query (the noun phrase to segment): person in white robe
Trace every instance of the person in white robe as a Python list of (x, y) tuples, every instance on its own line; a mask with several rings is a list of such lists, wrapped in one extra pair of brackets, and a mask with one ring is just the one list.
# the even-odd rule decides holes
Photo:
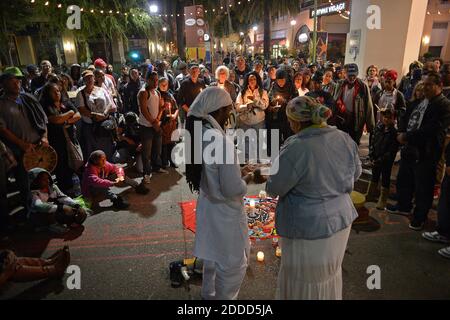
[[(191, 142), (191, 154), (187, 157), (186, 176), (191, 191), (199, 193), (196, 211), (196, 231), (194, 249), (194, 256), (204, 260), (203, 279), (201, 294), (204, 300), (233, 300), (237, 299), (241, 284), (245, 276), (248, 264), (249, 246), (247, 217), (244, 211), (243, 197), (247, 191), (246, 183), (250, 180), (249, 175), (242, 179), (234, 143), (225, 133), (223, 129), (232, 107), (233, 102), (228, 92), (217, 87), (209, 87), (202, 91), (190, 107), (186, 127), (190, 134)], [(212, 148), (224, 150), (222, 156), (219, 151), (208, 156), (208, 150)], [(200, 137), (201, 132), (203, 136), (214, 135), (212, 142)], [(195, 163), (195, 150), (202, 153), (196, 158), (202, 161)], [(195, 146), (202, 146), (198, 151)]]

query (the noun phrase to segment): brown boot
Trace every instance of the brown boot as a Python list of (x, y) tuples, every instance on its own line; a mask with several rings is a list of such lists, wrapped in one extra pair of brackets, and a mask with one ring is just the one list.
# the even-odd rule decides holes
[(22, 265), (31, 266), (46, 266), (55, 264), (55, 262), (59, 259), (61, 255), (65, 254), (64, 251), (69, 248), (66, 246), (62, 249), (57, 250), (53, 255), (52, 255), (46, 259), (41, 258), (21, 257), (17, 258), (17, 262)]
[(1, 271), (0, 272), (0, 288), (11, 278), (15, 271), (17, 263), (17, 258), (15, 254), (10, 250), (3, 250), (5, 251), (0, 251), (0, 263), (1, 261), (0, 267)]
[(369, 184), (368, 191), (365, 195), (366, 199), (366, 202), (373, 202), (377, 201), (379, 195), (378, 188), (378, 183), (372, 182), (372, 180)]
[[(10, 279), (11, 281), (16, 282), (24, 282), (33, 281), (51, 278), (59, 278), (63, 277), (66, 269), (70, 262), (70, 253), (68, 247), (64, 247), (61, 253), (55, 259), (53, 264), (47, 265), (40, 265), (42, 266), (33, 265), (21, 264), (30, 262), (34, 264), (37, 262), (26, 258), (22, 259), (21, 263), (17, 263), (16, 269), (14, 275)], [(44, 261), (44, 259), (40, 259)]]
[(389, 194), (389, 189), (387, 188), (382, 187), (381, 189), (381, 193), (376, 206), (376, 209), (380, 210), (384, 210), (386, 206)]

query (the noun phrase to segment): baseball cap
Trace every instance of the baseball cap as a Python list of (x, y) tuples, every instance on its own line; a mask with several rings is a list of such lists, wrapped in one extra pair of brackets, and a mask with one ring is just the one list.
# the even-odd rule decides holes
[(387, 79), (393, 79), (391, 80), (396, 81), (398, 77), (398, 73), (394, 70), (389, 70), (389, 72), (388, 70), (384, 76)]
[(103, 59), (99, 58), (94, 61), (94, 65), (95, 67), (106, 68), (107, 66), (106, 62)]
[(30, 64), (31, 65), (27, 65), (26, 69), (28, 73), (33, 73), (31, 72), (37, 73), (38, 71), (38, 67), (36, 65)]
[(198, 68), (199, 68), (199, 64), (195, 63), (190, 63), (189, 65), (189, 69)]
[(344, 68), (349, 76), (358, 76), (359, 72), (359, 69), (357, 64), (352, 63), (344, 66)]
[(23, 78), (24, 76), (21, 70), (17, 67), (6, 67), (0, 77), (0, 81), (3, 81), (8, 80), (14, 78)]
[(94, 76), (94, 73), (90, 70), (86, 70), (82, 72), (82, 77), (84, 78), (88, 76)]

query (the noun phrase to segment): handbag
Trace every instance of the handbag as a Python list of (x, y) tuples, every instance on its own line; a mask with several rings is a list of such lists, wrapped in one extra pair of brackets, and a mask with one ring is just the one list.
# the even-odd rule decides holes
[(84, 162), (83, 155), (81, 147), (79, 143), (75, 143), (71, 140), (66, 128), (64, 127), (63, 129), (64, 135), (66, 139), (66, 146), (68, 157), (68, 164), (69, 168), (70, 168), (76, 172), (84, 165)]

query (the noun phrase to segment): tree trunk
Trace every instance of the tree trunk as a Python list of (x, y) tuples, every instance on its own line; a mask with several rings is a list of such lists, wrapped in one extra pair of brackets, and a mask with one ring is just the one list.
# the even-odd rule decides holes
[(270, 60), (271, 56), (270, 47), (271, 39), (270, 34), (271, 36), (270, 23), (271, 25), (270, 16), (270, 0), (263, 0), (264, 2), (264, 58), (267, 63)]
[(228, 34), (230, 35), (234, 33), (231, 19), (230, 12), (230, 8), (228, 2), (227, 2), (226, 6), (227, 10), (227, 14), (229, 27), (229, 32)]
[(182, 60), (186, 59), (185, 47), (184, 26), (184, 2), (182, 1), (177, 1), (176, 6), (176, 11), (177, 15), (176, 19), (177, 41), (177, 46), (178, 54)]

